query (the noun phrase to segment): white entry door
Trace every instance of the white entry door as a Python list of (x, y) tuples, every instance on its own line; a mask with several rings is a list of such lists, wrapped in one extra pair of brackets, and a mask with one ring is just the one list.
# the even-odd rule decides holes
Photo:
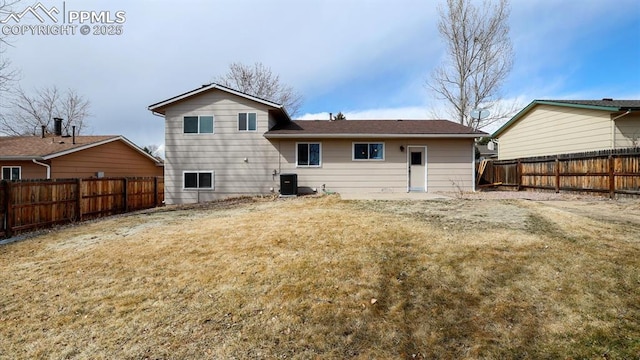
[(426, 191), (426, 147), (422, 146), (410, 146), (408, 149), (408, 167), (409, 191), (423, 192)]

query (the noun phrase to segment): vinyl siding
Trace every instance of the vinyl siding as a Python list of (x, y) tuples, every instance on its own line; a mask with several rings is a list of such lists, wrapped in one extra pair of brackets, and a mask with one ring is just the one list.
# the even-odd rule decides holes
[(429, 192), (474, 191), (474, 160), (475, 152), (474, 141), (471, 139), (462, 139), (460, 140), (435, 140), (427, 143), (427, 183)]
[(622, 148), (640, 146), (640, 114), (630, 114), (615, 120), (615, 148)]
[[(383, 142), (385, 146), (385, 160), (357, 161), (352, 160), (352, 148), (354, 141), (339, 139), (317, 139), (300, 141), (305, 143), (318, 142), (322, 144), (322, 167), (296, 167), (296, 140), (273, 140), (274, 147), (280, 148), (281, 156), (281, 172), (298, 174), (298, 187), (315, 188), (320, 192), (324, 183), (327, 191), (343, 193), (366, 192), (370, 193), (383, 192), (407, 192), (408, 178), (407, 146), (427, 146), (427, 192), (454, 191), (473, 191), (473, 139), (447, 140), (383, 140), (373, 139), (359, 140), (354, 142)], [(405, 152), (400, 151), (400, 145), (405, 146)]]
[(499, 159), (512, 159), (517, 158), (599, 150), (612, 148), (612, 126), (609, 112), (585, 109), (544, 105), (537, 105), (499, 136)]
[(0, 167), (21, 167), (21, 179), (46, 179), (46, 168), (43, 166), (35, 164), (31, 161), (0, 161)]
[[(230, 196), (262, 194), (270, 193), (278, 184), (278, 177), (273, 175), (278, 163), (278, 152), (263, 136), (273, 119), (269, 119), (268, 106), (220, 91), (211, 91), (177, 103), (167, 109), (165, 117), (165, 199), (168, 204), (208, 201)], [(183, 134), (183, 117), (192, 115), (214, 115), (214, 134)], [(183, 175), (184, 171), (214, 171), (214, 189), (183, 189)], [(255, 112), (257, 116), (257, 131), (242, 132), (238, 130), (238, 112)]]
[[(40, 162), (49, 164), (51, 168), (51, 179), (84, 178), (95, 177), (97, 172), (104, 172), (104, 177), (148, 177), (163, 176), (163, 168), (147, 157), (120, 141), (115, 141), (76, 152), (49, 160)], [(22, 166), (22, 179), (46, 179), (46, 168), (31, 161), (3, 161), (1, 166)]]
[(53, 179), (68, 178), (84, 178), (95, 177), (97, 172), (103, 172), (105, 177), (142, 177), (163, 176), (163, 168), (156, 166), (156, 163), (144, 155), (121, 141), (113, 141), (108, 143), (83, 150), (55, 158), (50, 160), (51, 168), (51, 176)]

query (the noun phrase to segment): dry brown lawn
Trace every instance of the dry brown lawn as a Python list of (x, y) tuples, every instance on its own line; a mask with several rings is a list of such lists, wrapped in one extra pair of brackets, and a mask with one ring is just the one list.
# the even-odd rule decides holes
[(5, 359), (346, 359), (638, 359), (640, 354), (640, 202), (592, 200), (566, 201), (482, 200), (418, 201), (342, 201), (336, 196), (288, 200), (247, 199), (190, 208), (167, 208), (62, 228), (0, 247), (0, 358)]

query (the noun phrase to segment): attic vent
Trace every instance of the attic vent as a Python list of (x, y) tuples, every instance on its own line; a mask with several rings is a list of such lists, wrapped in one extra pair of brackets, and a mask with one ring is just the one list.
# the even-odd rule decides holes
[(613, 101), (613, 98), (603, 98), (602, 101)]

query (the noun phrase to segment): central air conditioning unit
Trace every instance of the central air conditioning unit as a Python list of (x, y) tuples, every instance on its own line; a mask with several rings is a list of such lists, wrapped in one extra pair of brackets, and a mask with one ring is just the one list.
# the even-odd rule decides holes
[(280, 174), (280, 192), (281, 196), (297, 196), (297, 174)]

